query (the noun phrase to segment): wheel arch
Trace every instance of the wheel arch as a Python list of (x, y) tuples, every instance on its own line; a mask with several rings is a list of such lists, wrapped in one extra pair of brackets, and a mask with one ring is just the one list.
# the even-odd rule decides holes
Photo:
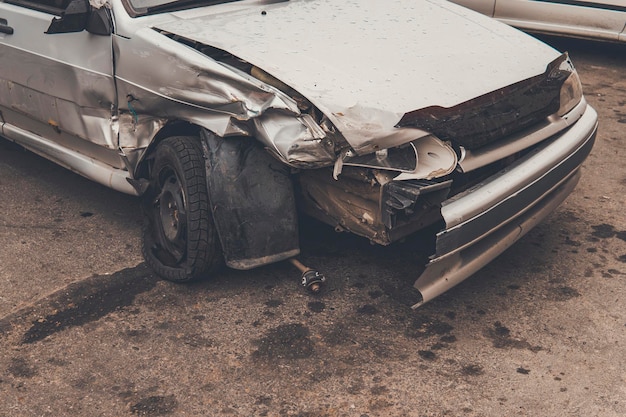
[[(159, 130), (143, 153), (133, 172), (133, 178), (140, 183), (149, 179), (150, 173), (150, 168), (152, 164), (154, 152), (158, 145), (166, 139), (175, 136), (193, 136), (198, 138), (200, 142), (200, 127), (185, 121), (176, 120), (169, 122)], [(142, 186), (140, 194), (143, 194), (146, 188)]]
[(205, 159), (207, 189), (211, 212), (227, 266), (237, 269), (248, 269), (290, 258), (299, 253), (299, 238), (296, 207), (292, 179), (289, 167), (271, 155), (255, 138), (239, 136), (224, 138), (196, 125), (185, 122), (172, 122), (163, 127), (156, 135), (145, 152), (136, 170), (136, 181), (144, 191), (148, 190), (155, 151), (161, 142), (172, 136), (191, 136), (197, 138)]

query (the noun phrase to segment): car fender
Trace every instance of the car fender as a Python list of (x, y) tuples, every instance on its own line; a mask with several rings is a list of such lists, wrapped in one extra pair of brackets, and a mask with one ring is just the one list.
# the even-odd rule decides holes
[(298, 225), (294, 192), (290, 176), (290, 169), (267, 152), (254, 139), (247, 137), (222, 138), (203, 128), (200, 135), (206, 162), (207, 185), (213, 218), (221, 243), (226, 264), (234, 269), (247, 269), (287, 259), (299, 254), (299, 246)]

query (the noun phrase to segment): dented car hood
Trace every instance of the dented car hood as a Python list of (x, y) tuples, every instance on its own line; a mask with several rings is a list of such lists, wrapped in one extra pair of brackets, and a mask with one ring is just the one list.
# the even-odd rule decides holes
[(420, 130), (395, 127), (405, 113), (430, 106), (451, 107), (487, 93), (544, 72), (547, 64), (559, 56), (557, 52), (522, 33), (487, 18), (445, 1), (429, 0), (410, 2), (398, 0), (379, 2), (343, 1), (340, 9), (329, 0), (292, 0), (284, 2), (242, 2), (172, 13), (169, 19), (155, 23), (154, 28), (223, 50), (260, 68), (302, 94), (329, 118), (357, 153), (371, 152), (377, 148), (398, 145), (420, 136)]

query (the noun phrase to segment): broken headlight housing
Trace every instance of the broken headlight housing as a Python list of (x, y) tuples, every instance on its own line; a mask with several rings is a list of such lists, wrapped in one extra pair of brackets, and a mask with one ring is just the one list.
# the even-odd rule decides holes
[(558, 69), (561, 70), (570, 72), (570, 74), (561, 87), (560, 92), (560, 101), (559, 99), (560, 106), (558, 112), (558, 116), (563, 116), (573, 109), (582, 99), (582, 86), (577, 72), (569, 60), (564, 60), (561, 64)]

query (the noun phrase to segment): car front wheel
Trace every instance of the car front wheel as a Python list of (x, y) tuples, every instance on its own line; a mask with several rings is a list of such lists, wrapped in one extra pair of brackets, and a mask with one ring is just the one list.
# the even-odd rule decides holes
[(144, 218), (142, 251), (147, 264), (160, 276), (173, 282), (187, 282), (207, 277), (212, 272), (222, 263), (222, 257), (219, 242), (210, 211), (204, 161), (198, 139), (193, 137), (179, 136), (166, 139), (157, 146), (150, 176), (150, 186), (144, 197)]

